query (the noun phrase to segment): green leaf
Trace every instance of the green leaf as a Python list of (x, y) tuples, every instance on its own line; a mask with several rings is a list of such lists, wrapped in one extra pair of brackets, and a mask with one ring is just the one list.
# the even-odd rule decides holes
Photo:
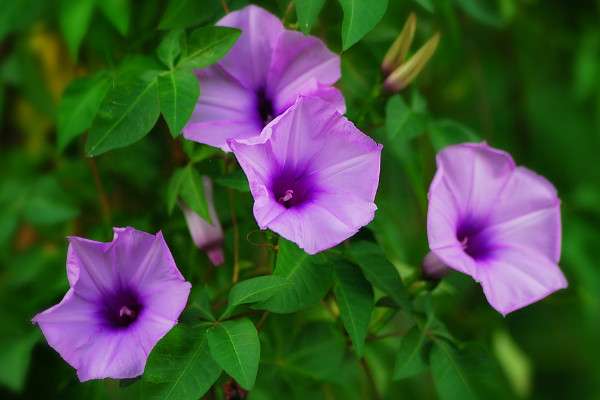
[(57, 126), (57, 142), (59, 150), (63, 151), (72, 140), (85, 131), (89, 129), (101, 103), (103, 98), (110, 87), (110, 80), (107, 75), (101, 73), (91, 77), (85, 77), (74, 80), (66, 88), (59, 106)]
[(357, 356), (360, 358), (363, 354), (367, 330), (371, 317), (374, 306), (374, 296), (372, 286), (365, 278), (361, 270), (354, 265), (346, 262), (336, 263), (335, 269), (334, 282), (334, 291), (339, 308), (341, 318), (345, 328), (352, 341)]
[(181, 180), (180, 196), (189, 208), (210, 223), (213, 223), (208, 212), (208, 207), (206, 198), (204, 192), (204, 187), (202, 177), (193, 166), (190, 164), (183, 169)]
[(183, 147), (184, 151), (189, 158), (191, 163), (197, 163), (216, 155), (222, 155), (223, 153), (220, 148), (210, 146), (203, 144), (198, 143), (190, 140), (183, 140)]
[(273, 275), (287, 278), (292, 285), (288, 288), (278, 292), (268, 300), (258, 304), (254, 308), (267, 310), (278, 313), (289, 313), (304, 309), (320, 301), (327, 293), (331, 284), (333, 275), (333, 267), (322, 253), (311, 256), (306, 253), (295, 244), (280, 237), (276, 266)]
[(176, 58), (180, 55), (181, 51), (181, 47), (180, 42), (184, 33), (183, 29), (174, 29), (167, 33), (161, 41), (157, 47), (156, 52), (158, 57), (169, 69), (173, 69)]
[(188, 304), (179, 318), (179, 322), (184, 322), (193, 325), (197, 323), (198, 318), (213, 322), (217, 321), (216, 320), (212, 312), (210, 304), (210, 300), (207, 286), (205, 285), (200, 291), (192, 294), (188, 300)]
[(412, 0), (414, 1), (424, 8), (426, 10), (430, 12), (434, 12), (434, 7), (431, 1), (432, 0)]
[(298, 21), (301, 30), (304, 35), (308, 35), (320, 12), (323, 7), (325, 0), (296, 0), (295, 5), (297, 16)]
[(388, 139), (391, 141), (395, 140), (406, 141), (418, 136), (426, 131), (427, 127), (428, 118), (426, 114), (418, 112), (410, 108), (398, 94), (389, 99), (386, 106), (386, 126)]
[(260, 356), (260, 344), (257, 331), (253, 323), (248, 318), (243, 318), (220, 323), (208, 330), (207, 335), (211, 353), (214, 358), (221, 367), (241, 386), (246, 390), (250, 390), (254, 387)]
[[(290, 346), (291, 352), (287, 354), (279, 354), (275, 364), (284, 371), (295, 377), (309, 377), (313, 379), (332, 382), (338, 381), (343, 359), (346, 352), (346, 343), (339, 329), (335, 328), (332, 324), (321, 321), (307, 323), (295, 336)], [(289, 342), (289, 337), (285, 337), (281, 339)]]
[(126, 74), (119, 78), (105, 96), (95, 117), (92, 122), (86, 146), (86, 156), (95, 156), (116, 148), (124, 147), (141, 139), (152, 129), (158, 118), (160, 111), (157, 93), (157, 80), (144, 81), (136, 76)]
[(230, 188), (237, 190), (241, 192), (250, 192), (250, 189), (247, 177), (241, 170), (238, 170), (233, 172), (219, 177), (215, 179), (215, 182), (225, 187)]
[(454, 0), (454, 2), (460, 6), (464, 11), (472, 17), (479, 21), (483, 23), (491, 26), (498, 27), (502, 26), (503, 22), (497, 10), (493, 11), (489, 9), (489, 4), (496, 4), (493, 2), (478, 0)]
[(206, 67), (214, 63), (224, 56), (233, 46), (241, 34), (240, 30), (235, 28), (216, 26), (209, 26), (200, 28), (192, 32), (187, 42), (187, 51), (184, 57), (180, 61), (178, 66), (184, 68), (190, 68), (197, 69)]
[(361, 241), (353, 243), (347, 251), (348, 258), (359, 266), (365, 275), (366, 279), (383, 292), (391, 297), (394, 301), (408, 313), (411, 313), (411, 306), (408, 300), (402, 280), (396, 268), (386, 259), (377, 245), (371, 242)]
[(383, 16), (387, 7), (388, 0), (338, 0), (342, 7), (344, 15), (342, 29), (342, 40), (343, 50), (347, 50), (369, 32), (379, 21)]
[(163, 76), (158, 76), (158, 94), (161, 111), (169, 127), (171, 134), (174, 138), (178, 136), (191, 116), (200, 94), (200, 87), (197, 77), (188, 69), (178, 69)]
[(117, 29), (121, 35), (125, 35), (128, 29), (130, 14), (130, 9), (129, 0), (99, 0), (98, 4), (103, 13), (107, 18)]
[(434, 339), (434, 344), (430, 356), (431, 368), (435, 386), (441, 400), (456, 400), (503, 399), (510, 398), (495, 362), (484, 348), (472, 343), (465, 344), (460, 350), (443, 339)]
[(238, 305), (259, 302), (266, 300), (271, 297), (276, 293), (288, 287), (290, 283), (287, 279), (277, 276), (261, 276), (243, 281), (233, 286), (229, 294), (228, 307), (221, 317), (221, 319), (227, 318)]
[(397, 355), (393, 376), (395, 380), (413, 376), (425, 370), (428, 366), (428, 351), (430, 347), (430, 343), (426, 336), (422, 333), (418, 326), (414, 325), (402, 338), (400, 342), (400, 346)]
[(477, 133), (471, 129), (455, 121), (446, 119), (430, 122), (428, 129), (429, 136), (436, 152), (438, 152), (446, 146), (467, 142), (481, 142), (481, 139)]
[(59, 19), (60, 27), (68, 49), (75, 61), (77, 61), (80, 44), (86, 33), (96, 4), (96, 0), (60, 0), (60, 15)]
[(181, 189), (184, 173), (185, 168), (182, 168), (175, 171), (169, 180), (167, 196), (167, 205), (169, 216), (171, 214), (174, 208), (177, 203)]
[(154, 347), (148, 358), (142, 379), (141, 398), (152, 400), (197, 400), (207, 392), (220, 375), (222, 370), (214, 360), (209, 349), (206, 330), (202, 329), (195, 330), (179, 323)]
[(179, 0), (170, 0), (163, 16), (159, 24), (159, 29), (185, 28), (205, 22), (215, 16), (222, 11), (222, 4), (218, 1)]

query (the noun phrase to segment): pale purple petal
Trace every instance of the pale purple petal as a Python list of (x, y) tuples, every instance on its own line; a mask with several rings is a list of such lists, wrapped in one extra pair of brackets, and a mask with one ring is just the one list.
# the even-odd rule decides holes
[(184, 213), (189, 230), (195, 245), (201, 250), (206, 251), (213, 265), (221, 265), (224, 261), (223, 247), (224, 233), (214, 206), (212, 182), (208, 176), (202, 176), (204, 192), (207, 201), (208, 211), (212, 224), (193, 211), (180, 199), (179, 205)]
[(438, 174), (441, 178), (433, 181), (431, 190), (435, 190), (435, 185), (439, 185), (442, 181), (446, 181), (449, 189), (457, 200), (458, 208), (462, 218), (484, 218), (490, 213), (498, 195), (502, 191), (505, 184), (515, 166), (514, 162), (508, 153), (489, 148), (485, 143), (479, 144), (469, 144), (447, 147), (437, 154)]
[(509, 248), (505, 248), (495, 251), (495, 257), (478, 262), (478, 273), (477, 278), (481, 283), (488, 302), (503, 315), (533, 303), (545, 297), (559, 289), (567, 287), (566, 279), (554, 261), (539, 254), (525, 249)]
[(322, 41), (314, 37), (306, 37), (301, 32), (293, 31), (285, 31), (279, 35), (274, 51), (268, 78), (266, 93), (272, 102), (277, 114), (281, 113), (294, 104), (298, 95), (314, 95), (318, 94), (319, 89), (333, 85), (341, 76), (339, 56), (331, 52)]
[(81, 381), (104, 378), (131, 378), (142, 374), (149, 353), (154, 346), (177, 322), (177, 318), (185, 306), (191, 286), (180, 274), (161, 234), (155, 236), (129, 228), (114, 228), (114, 240), (109, 243), (102, 243), (71, 236), (67, 262), (68, 279), (72, 287), (59, 304), (37, 315), (32, 322), (38, 323), (49, 343), (71, 365), (78, 370), (78, 375)]
[(430, 188), (428, 219), (428, 234), (430, 249), (438, 258), (449, 266), (472, 276), (481, 283), (488, 300), (493, 307), (504, 314), (534, 302), (561, 288), (566, 287), (566, 281), (557, 264), (560, 254), (561, 231), (560, 226), (560, 203), (555, 188), (544, 178), (523, 167), (516, 168), (510, 155), (481, 143), (450, 146), (438, 153), (438, 170)]
[(313, 202), (307, 202), (298, 207), (293, 207), (288, 209), (269, 224), (269, 228), (278, 233), (285, 238), (294, 242), (307, 253), (311, 255), (332, 247), (355, 234), (359, 230), (346, 224), (346, 223), (321, 206)]
[(292, 107), (266, 127), (261, 135), (261, 140), (251, 145), (230, 140), (230, 146), (247, 176), (255, 200), (254, 215), (261, 229), (268, 227), (312, 254), (333, 246), (348, 238), (373, 219), (376, 207), (373, 202), (378, 185), (381, 147), (357, 129), (328, 102), (314, 97), (300, 97)]
[(259, 7), (251, 5), (238, 11), (230, 13), (215, 25), (234, 27), (243, 31), (233, 48), (218, 62), (223, 68), (253, 91), (265, 90), (269, 68), (278, 36), (286, 30), (278, 18)]
[(185, 138), (216, 147), (220, 147), (225, 151), (230, 151), (225, 139), (231, 138), (242, 139), (259, 135), (261, 130), (264, 125), (257, 111), (257, 98), (255, 93), (243, 85), (235, 78), (222, 69), (221, 64), (217, 64), (195, 72), (200, 82), (201, 94), (190, 119), (182, 131)]

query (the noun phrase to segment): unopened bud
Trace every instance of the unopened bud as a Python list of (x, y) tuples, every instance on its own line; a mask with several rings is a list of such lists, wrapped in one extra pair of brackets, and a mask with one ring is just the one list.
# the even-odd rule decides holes
[(223, 249), (224, 235), (214, 205), (212, 184), (210, 178), (202, 175), (204, 191), (207, 202), (209, 215), (213, 223), (208, 222), (192, 210), (180, 199), (178, 203), (184, 213), (189, 230), (195, 245), (200, 249), (206, 252), (211, 262), (216, 266), (224, 263), (224, 256)]
[(399, 35), (386, 54), (382, 63), (382, 73), (387, 75), (403, 63), (407, 55), (414, 36), (414, 34), (416, 27), (416, 17), (414, 13), (411, 13)]
[(437, 33), (427, 42), (406, 62), (393, 71), (384, 82), (384, 88), (389, 91), (394, 92), (398, 92), (408, 85), (420, 72), (425, 66), (434, 53), (438, 44), (440, 35)]
[(440, 280), (454, 270), (447, 265), (436, 256), (433, 252), (429, 252), (424, 258), (422, 264), (423, 275), (429, 279)]

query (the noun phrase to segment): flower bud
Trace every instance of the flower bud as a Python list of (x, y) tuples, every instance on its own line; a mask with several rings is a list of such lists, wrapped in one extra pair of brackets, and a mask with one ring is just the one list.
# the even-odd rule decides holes
[(208, 176), (202, 176), (204, 189), (208, 207), (208, 212), (213, 223), (212, 225), (192, 210), (180, 199), (178, 203), (184, 213), (189, 230), (195, 245), (200, 249), (206, 252), (211, 262), (216, 266), (222, 264), (224, 260), (223, 246), (224, 236), (223, 231), (214, 207), (212, 182)]
[(422, 268), (424, 276), (429, 279), (437, 280), (441, 279), (454, 270), (448, 266), (436, 256), (433, 252), (429, 252), (424, 258), (422, 264)]
[(392, 72), (384, 82), (384, 88), (389, 91), (394, 92), (398, 92), (408, 85), (421, 71), (434, 53), (438, 44), (440, 35), (437, 32), (433, 37), (420, 48), (407, 62), (402, 64)]
[(414, 13), (411, 13), (399, 35), (386, 54), (382, 63), (382, 73), (387, 75), (402, 64), (407, 55), (414, 36), (414, 34), (416, 27), (416, 17)]

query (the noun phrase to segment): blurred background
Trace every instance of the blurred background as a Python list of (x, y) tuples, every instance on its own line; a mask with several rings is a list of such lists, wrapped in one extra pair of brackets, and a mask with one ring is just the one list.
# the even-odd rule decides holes
[[(384, 18), (362, 41), (341, 53), (342, 10), (338, 2), (327, 0), (311, 33), (323, 39), (332, 51), (342, 54), (342, 79), (339, 85), (347, 99), (349, 120), (385, 145), (377, 215), (369, 229), (400, 267), (418, 266), (427, 250), (423, 201), (435, 169), (435, 150), (446, 143), (480, 139), (512, 154), (516, 162), (543, 175), (555, 184), (562, 202), (563, 247), (560, 265), (570, 286), (540, 302), (503, 317), (489, 307), (478, 285), (460, 274), (450, 275), (436, 291), (435, 302), (440, 318), (459, 339), (485, 341), (519, 399), (600, 399), (600, 112), (600, 1), (484, 0), (390, 0)], [(173, 140), (162, 117), (147, 137), (131, 146), (89, 159), (84, 156), (85, 135), (75, 135), (67, 141), (57, 139), (57, 121), (70, 114), (60, 104), (64, 89), (73, 79), (113, 68), (128, 54), (152, 54), (166, 27), (187, 28), (217, 20), (224, 15), (220, 0), (196, 0), (196, 6), (182, 0), (4, 0), (0, 4), (0, 399), (53, 398), (137, 398), (137, 385), (121, 388), (118, 381), (78, 383), (74, 370), (46, 343), (39, 329), (29, 322), (34, 315), (59, 302), (68, 288), (65, 270), (67, 236), (74, 235), (109, 242), (112, 237), (112, 226), (130, 226), (153, 233), (161, 229), (183, 274), (189, 280), (202, 276), (206, 258), (192, 244), (181, 212), (166, 213), (167, 182), (175, 167), (182, 164), (183, 139)], [(437, 51), (417, 80), (400, 94), (406, 102), (425, 101), (428, 123), (423, 135), (401, 142), (390, 142), (380, 127), (385, 118), (385, 95), (371, 100), (373, 88), (381, 82), (380, 61), (412, 11), (419, 20), (411, 53), (436, 32), (442, 33)], [(428, 372), (404, 381), (392, 382), (389, 374), (399, 342), (396, 338), (375, 342), (366, 351), (384, 398), (436, 398)], [(287, 0), (252, 1), (283, 17), (292, 28), (297, 16)], [(237, 203), (243, 233), (257, 228), (249, 212), (253, 199), (240, 194)], [(219, 210), (228, 239), (232, 234), (229, 210)], [(248, 1), (228, 1), (231, 10), (241, 8)], [(227, 202), (225, 189), (217, 187), (215, 197)], [(174, 4), (192, 8), (173, 16)]]

